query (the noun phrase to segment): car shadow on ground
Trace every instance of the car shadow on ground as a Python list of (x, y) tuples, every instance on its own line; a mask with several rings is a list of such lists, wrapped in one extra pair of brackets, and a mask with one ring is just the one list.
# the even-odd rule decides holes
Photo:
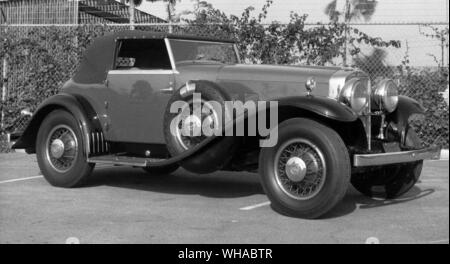
[[(258, 175), (254, 173), (218, 172), (209, 174), (192, 174), (180, 168), (176, 173), (161, 175), (152, 175), (139, 169), (121, 169), (110, 168), (101, 170), (95, 170), (87, 186), (85, 187), (110, 186), (122, 188), (127, 188), (144, 191), (174, 194), (179, 194), (198, 195), (213, 198), (236, 198), (249, 196), (257, 194), (264, 194)], [(396, 199), (371, 198), (363, 195), (351, 187), (344, 198), (333, 210), (321, 217), (321, 219), (328, 219), (340, 217), (350, 214), (357, 209), (367, 209), (398, 204), (407, 202), (419, 199), (434, 193), (434, 189), (422, 189), (416, 185), (407, 193)], [(284, 215), (289, 216), (280, 211), (272, 206), (272, 209)]]
[(331, 218), (340, 217), (349, 214), (358, 208), (359, 209), (370, 209), (378, 207), (388, 206), (408, 202), (419, 199), (434, 193), (434, 189), (426, 188), (428, 189), (422, 189), (415, 185), (412, 189), (402, 196), (398, 198), (394, 199), (374, 198), (366, 196), (360, 193), (352, 187), (351, 187), (342, 201), (333, 210), (321, 217), (323, 219), (327, 219)]
[(95, 170), (91, 178), (86, 187), (91, 187), (104, 185), (118, 187), (154, 192), (173, 194), (186, 194), (199, 195), (214, 198), (233, 198), (244, 197), (259, 194), (264, 194), (257, 174), (246, 173), (219, 172), (208, 174), (193, 174), (181, 169), (172, 174), (154, 175), (145, 172), (139, 169), (132, 170), (128, 169), (126, 170), (111, 168), (112, 169)]

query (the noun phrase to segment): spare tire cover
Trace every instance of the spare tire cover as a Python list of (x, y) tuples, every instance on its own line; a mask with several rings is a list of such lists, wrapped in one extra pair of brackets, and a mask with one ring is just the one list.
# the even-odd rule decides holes
[[(215, 119), (222, 123), (221, 128), (224, 127), (225, 120), (233, 116), (232, 110), (225, 107), (225, 101), (231, 100), (228, 94), (219, 86), (213, 83), (206, 81), (195, 81), (188, 86), (196, 88), (186, 93), (186, 85), (175, 92), (170, 99), (165, 110), (164, 121), (164, 132), (165, 140), (169, 153), (174, 157), (193, 147), (208, 137), (201, 130), (201, 135), (192, 137), (184, 136), (179, 132), (186, 131), (186, 127), (191, 130), (194, 125), (198, 130), (198, 125), (203, 126), (203, 112), (198, 119), (193, 113), (192, 107), (195, 93), (197, 97), (200, 95), (202, 108), (205, 105), (211, 105), (207, 102), (216, 102), (213, 108), (220, 106), (222, 111), (214, 114), (218, 115), (221, 113), (221, 119)], [(230, 161), (234, 153), (237, 148), (238, 142), (235, 137), (231, 137), (219, 136), (202, 149), (180, 162), (180, 165), (187, 170), (196, 173), (208, 173), (219, 170)], [(179, 107), (177, 112), (171, 112), (171, 106), (177, 102), (183, 102), (187, 105), (191, 105), (187, 112), (183, 112)], [(171, 125), (173, 126), (171, 132)]]

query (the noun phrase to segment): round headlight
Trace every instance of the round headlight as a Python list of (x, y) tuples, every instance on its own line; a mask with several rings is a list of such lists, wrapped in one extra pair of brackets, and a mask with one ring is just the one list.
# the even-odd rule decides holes
[(368, 104), (369, 97), (368, 93), (368, 89), (363, 80), (357, 79), (352, 79), (346, 83), (340, 94), (340, 101), (348, 105), (358, 114), (362, 112)]
[(398, 102), (398, 88), (392, 80), (381, 80), (373, 91), (373, 110), (384, 110), (388, 112), (392, 112), (396, 109)]

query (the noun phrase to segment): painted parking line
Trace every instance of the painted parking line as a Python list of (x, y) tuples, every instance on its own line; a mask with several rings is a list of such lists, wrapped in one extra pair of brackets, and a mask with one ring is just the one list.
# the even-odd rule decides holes
[(30, 180), (44, 177), (42, 175), (38, 175), (36, 176), (26, 177), (22, 178), (12, 179), (8, 180), (0, 181), (0, 184), (16, 182), (21, 181)]
[[(21, 181), (32, 180), (34, 179), (43, 178), (43, 175), (38, 175), (34, 176), (27, 177), (12, 179), (8, 180), (0, 181), (0, 184), (11, 183)], [(94, 169), (102, 169), (113, 168), (113, 166), (99, 166)]]
[(243, 211), (251, 210), (261, 207), (270, 205), (270, 201), (265, 202), (261, 203), (260, 203), (248, 206), (246, 206), (239, 209), (241, 210), (245, 210)]

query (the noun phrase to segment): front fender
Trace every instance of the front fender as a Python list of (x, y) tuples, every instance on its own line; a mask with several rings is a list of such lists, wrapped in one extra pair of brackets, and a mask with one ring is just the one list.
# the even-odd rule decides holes
[(398, 106), (397, 106), (396, 110), (387, 116), (387, 121), (395, 124), (402, 143), (405, 143), (406, 134), (410, 117), (415, 114), (422, 115), (424, 114), (425, 110), (420, 104), (420, 103), (413, 99), (409, 97), (405, 96), (399, 96)]
[(40, 125), (46, 116), (52, 111), (56, 109), (64, 109), (71, 113), (74, 116), (78, 123), (83, 135), (83, 141), (86, 156), (88, 156), (89, 146), (89, 136), (91, 132), (101, 130), (96, 113), (87, 101), (83, 98), (81, 96), (63, 93), (60, 93), (47, 99), (42, 103), (40, 105), (33, 115), (29, 123), (16, 143), (11, 147), (14, 149), (26, 149), (26, 153), (35, 153), (36, 138)]
[(344, 122), (352, 122), (357, 120), (358, 116), (352, 109), (345, 105), (335, 100), (330, 98), (310, 96), (296, 96), (292, 97), (288, 97), (284, 98), (278, 100), (279, 107), (289, 106), (315, 113), (315, 114), (334, 120)]

